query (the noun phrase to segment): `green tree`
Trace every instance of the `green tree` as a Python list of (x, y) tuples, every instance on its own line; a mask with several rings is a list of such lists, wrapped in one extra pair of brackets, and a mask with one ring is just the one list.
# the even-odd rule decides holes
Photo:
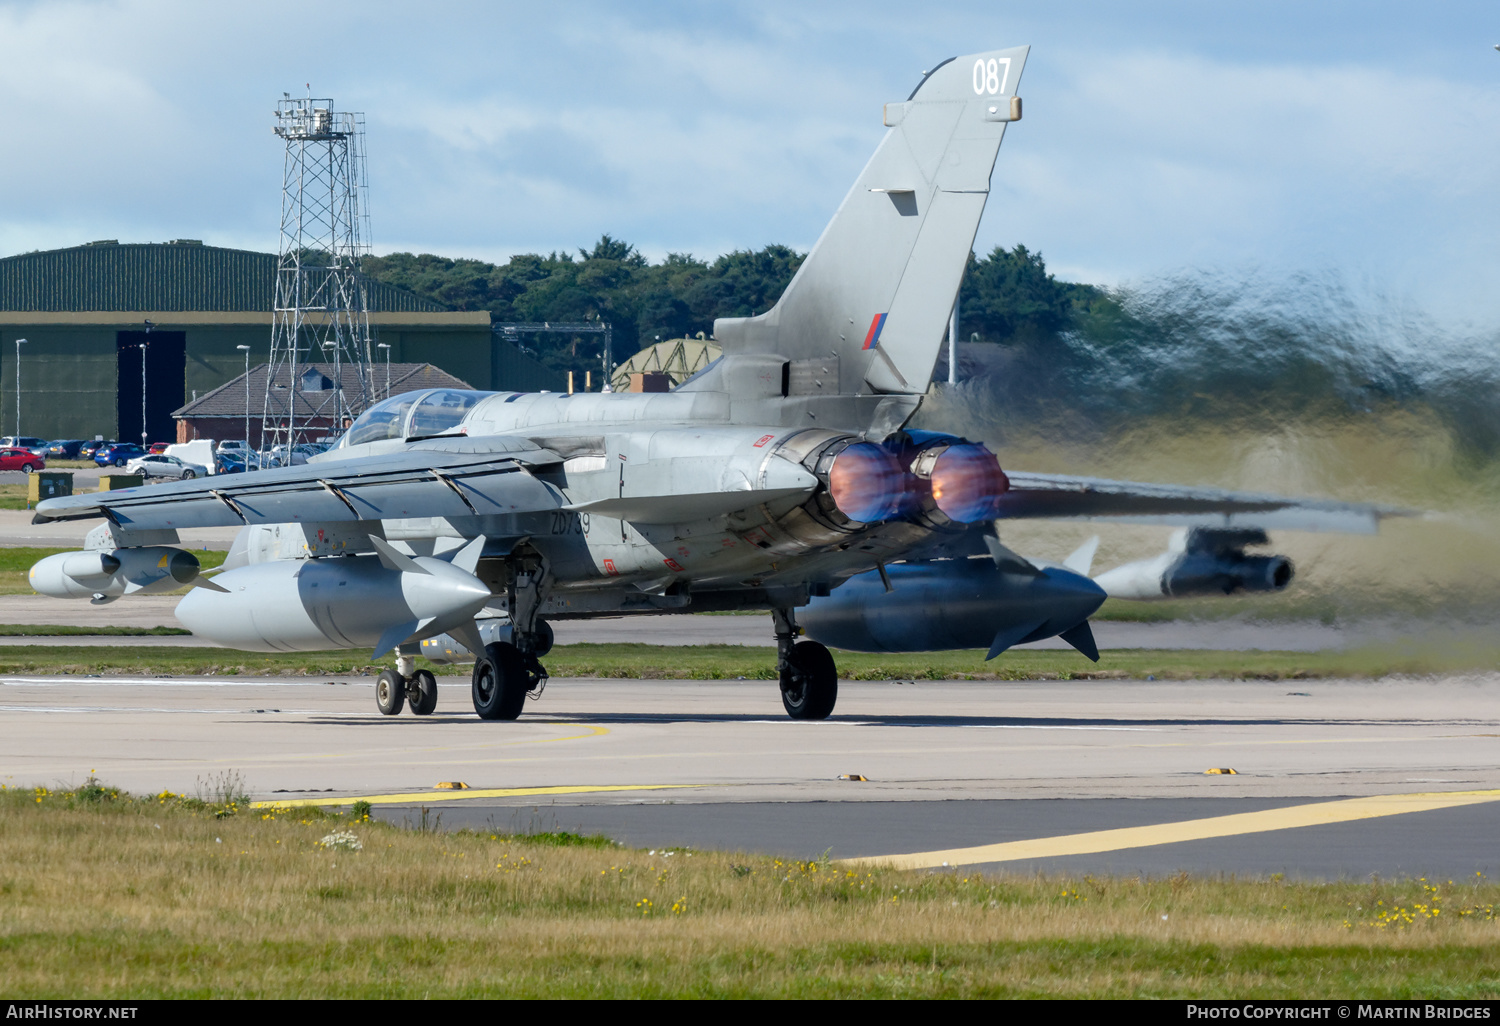
[(1018, 244), (1011, 251), (998, 246), (986, 257), (978, 259), (971, 253), (960, 293), (962, 337), (978, 333), (982, 341), (1009, 344), (1045, 341), (1064, 331), (1080, 327), (1085, 321), (1106, 317), (1115, 303), (1104, 291), (1093, 285), (1062, 282), (1047, 272), (1042, 255)]

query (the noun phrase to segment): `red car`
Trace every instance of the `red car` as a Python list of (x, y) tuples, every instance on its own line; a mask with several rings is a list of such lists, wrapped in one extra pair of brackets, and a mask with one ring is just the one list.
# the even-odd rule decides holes
[(23, 470), (28, 474), (45, 468), (46, 463), (44, 457), (37, 455), (26, 449), (16, 448), (2, 448), (0, 452), (0, 471), (8, 471)]
[(151, 444), (148, 451), (151, 454), (163, 454), (170, 443), (161, 442)]

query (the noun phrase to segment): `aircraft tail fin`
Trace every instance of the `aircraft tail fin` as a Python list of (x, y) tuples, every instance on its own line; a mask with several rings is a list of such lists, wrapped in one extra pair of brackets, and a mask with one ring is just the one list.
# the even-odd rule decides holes
[(840, 393), (925, 394), (989, 191), (990, 178), (1006, 124), (1020, 118), (1020, 101), (1015, 91), (1030, 47), (1019, 47), (949, 59), (928, 73), (906, 101), (886, 104), (884, 118), (888, 132), (776, 306), (758, 317), (717, 319), (714, 333), (728, 355), (744, 353), (778, 354), (791, 362), (789, 378), (792, 395), (804, 376), (824, 393), (835, 361)]

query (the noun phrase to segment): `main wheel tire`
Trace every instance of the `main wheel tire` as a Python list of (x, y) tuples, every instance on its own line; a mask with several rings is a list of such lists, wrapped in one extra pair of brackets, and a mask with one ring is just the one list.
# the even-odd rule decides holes
[(481, 719), (515, 720), (524, 706), (528, 683), (523, 657), (515, 646), (507, 642), (488, 644), (476, 660), (472, 678), (472, 694), (475, 710)]
[(376, 692), (377, 706), (382, 715), (393, 716), (401, 712), (405, 699), (405, 684), (403, 678), (396, 671), (388, 669), (381, 672), (376, 683)]
[(838, 680), (836, 665), (826, 646), (814, 641), (802, 641), (793, 646), (788, 658), (788, 665), (783, 669), (780, 682), (783, 704), (789, 716), (794, 719), (819, 720), (828, 718), (836, 705)]
[(415, 672), (407, 688), (408, 705), (413, 715), (424, 716), (430, 715), (435, 709), (437, 704), (437, 683), (433, 674), (425, 669)]
[(38, 468), (34, 463), (26, 463), (23, 468), (24, 472), (29, 475), (36, 472)]
[(128, 461), (124, 458), (118, 458), (114, 461), (114, 465), (118, 468), (124, 468)]
[(185, 470), (183, 474), (183, 479), (194, 479), (196, 476), (195, 472), (191, 470)]

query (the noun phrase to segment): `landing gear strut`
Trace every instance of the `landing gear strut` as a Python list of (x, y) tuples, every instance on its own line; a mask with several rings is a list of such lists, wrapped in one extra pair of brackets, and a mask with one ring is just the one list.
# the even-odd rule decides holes
[(792, 719), (826, 720), (836, 705), (838, 676), (834, 660), (826, 647), (815, 641), (796, 641), (797, 630), (791, 609), (774, 609), (773, 614), (777, 638), (779, 682), (784, 708)]

